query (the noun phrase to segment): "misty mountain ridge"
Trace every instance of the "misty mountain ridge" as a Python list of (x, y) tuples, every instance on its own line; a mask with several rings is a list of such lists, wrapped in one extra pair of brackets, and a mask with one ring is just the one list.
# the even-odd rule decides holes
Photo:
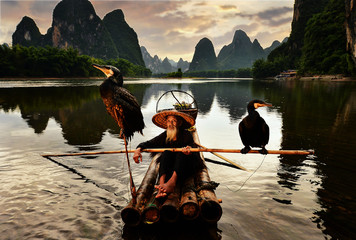
[(182, 72), (184, 72), (188, 71), (189, 67), (189, 61), (184, 61), (181, 57), (177, 63), (173, 60), (166, 57), (162, 60), (156, 55), (155, 54), (153, 58), (144, 46), (141, 46), (141, 51), (145, 65), (145, 66), (151, 70), (153, 74), (166, 73), (174, 72), (178, 70), (180, 68)]
[(237, 69), (242, 68), (251, 68), (254, 61), (261, 58), (266, 59), (269, 53), (287, 41), (287, 37), (281, 42), (275, 40), (268, 48), (263, 49), (256, 38), (252, 43), (246, 32), (238, 29), (234, 34), (232, 43), (228, 45), (223, 46), (217, 57), (216, 55), (213, 43), (206, 37), (200, 40), (196, 46), (192, 61), (190, 63), (181, 59), (177, 62), (167, 59), (171, 66), (169, 66), (167, 62), (163, 60), (163, 62), (156, 54), (153, 58), (144, 46), (141, 46), (141, 50), (146, 67), (150, 69), (154, 74), (161, 73), (167, 73), (171, 70), (176, 72), (178, 68), (181, 68), (182, 72), (191, 71), (223, 70)]

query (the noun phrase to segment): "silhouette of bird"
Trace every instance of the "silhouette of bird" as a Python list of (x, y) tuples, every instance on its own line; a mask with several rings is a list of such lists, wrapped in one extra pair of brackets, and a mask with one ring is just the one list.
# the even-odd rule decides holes
[(121, 129), (120, 132), (120, 138), (124, 139), (126, 154), (127, 161), (130, 178), (130, 188), (132, 197), (135, 203), (136, 199), (136, 190), (132, 176), (128, 154), (127, 147), (127, 138), (129, 141), (134, 134), (134, 132), (138, 132), (142, 134), (142, 131), (145, 126), (140, 106), (136, 99), (127, 89), (123, 88), (123, 77), (120, 71), (116, 67), (109, 65), (103, 65), (93, 64), (92, 66), (102, 71), (107, 77), (104, 81), (100, 86), (100, 93), (108, 113), (112, 116)]
[(259, 114), (256, 110), (257, 108), (266, 106), (268, 107), (272, 106), (272, 105), (260, 100), (253, 100), (248, 103), (247, 107), (248, 115), (240, 122), (239, 127), (239, 132), (242, 142), (245, 147), (240, 152), (244, 154), (248, 153), (251, 149), (251, 147), (261, 147), (260, 153), (265, 154), (269, 152), (264, 148), (268, 144), (269, 138), (269, 127), (264, 120)]
[(123, 77), (120, 71), (116, 67), (109, 65), (103, 65), (93, 64), (93, 68), (94, 67), (102, 71), (107, 77), (104, 81), (100, 86), (100, 93), (108, 113), (112, 116), (121, 129), (120, 134), (120, 138), (126, 137), (129, 141), (134, 134), (134, 132), (138, 132), (142, 134), (142, 131), (145, 126), (140, 106), (136, 99), (127, 89), (123, 88)]

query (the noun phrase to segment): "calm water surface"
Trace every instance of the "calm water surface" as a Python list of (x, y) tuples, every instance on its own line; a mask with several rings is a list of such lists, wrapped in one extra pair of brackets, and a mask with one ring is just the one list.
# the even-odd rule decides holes
[[(167, 90), (178, 89), (191, 93), (197, 99), (199, 110), (197, 128), (202, 145), (214, 148), (242, 148), (237, 128), (238, 124), (245, 115), (247, 102), (257, 97), (273, 104), (271, 108), (258, 110), (270, 126), (271, 136), (267, 149), (315, 149), (315, 156), (297, 156), (224, 154), (230, 159), (250, 170), (246, 172), (207, 162), (211, 179), (220, 184), (216, 191), (217, 197), (222, 199), (223, 215), (216, 228), (183, 234), (181, 229), (173, 229), (169, 239), (205, 239), (209, 237), (215, 239), (352, 239), (356, 234), (356, 190), (355, 186), (356, 132), (354, 124), (356, 120), (356, 84), (351, 82), (257, 82), (249, 80), (226, 80), (222, 79), (206, 80), (166, 80), (153, 79), (126, 82), (126, 86), (141, 103), (146, 125), (143, 136), (136, 134), (130, 144), (132, 150), (141, 142), (159, 134), (161, 130), (152, 124), (151, 119), (155, 112), (157, 99)], [(120, 211), (130, 200), (127, 166), (123, 155), (108, 155), (56, 158), (51, 161), (40, 156), (46, 153), (64, 153), (90, 151), (110, 151), (124, 148), (122, 140), (118, 139), (119, 129), (107, 113), (100, 97), (98, 87), (101, 81), (89, 80), (44, 80), (18, 81), (0, 81), (0, 239), (165, 239), (164, 235), (157, 233), (155, 228), (130, 230), (125, 228), (120, 216)], [(144, 154), (144, 163), (132, 165), (135, 184), (139, 185), (149, 165), (149, 155)], [(205, 157), (219, 161), (223, 161), (206, 152)]]

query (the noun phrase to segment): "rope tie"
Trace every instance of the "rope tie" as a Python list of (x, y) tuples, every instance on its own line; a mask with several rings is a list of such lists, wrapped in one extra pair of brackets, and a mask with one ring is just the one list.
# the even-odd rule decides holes
[(200, 186), (196, 187), (193, 185), (192, 185), (185, 187), (184, 192), (186, 192), (190, 191), (190, 190), (194, 192), (198, 195), (198, 193), (202, 190), (216, 190), (216, 189), (219, 185), (220, 184), (213, 181), (208, 182), (206, 181), (202, 181)]
[(196, 190), (196, 192), (198, 192), (202, 190), (216, 190), (216, 189), (219, 185), (219, 183), (212, 181), (209, 182), (205, 181), (200, 182), (202, 183)]
[(187, 129), (186, 130), (190, 132), (195, 132), (196, 130), (196, 129), (195, 125)]

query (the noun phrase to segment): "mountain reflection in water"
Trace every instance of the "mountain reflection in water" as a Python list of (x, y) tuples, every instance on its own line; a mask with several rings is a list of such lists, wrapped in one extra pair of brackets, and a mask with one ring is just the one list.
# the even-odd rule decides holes
[[(223, 216), (213, 234), (214, 238), (233, 239), (319, 239), (323, 238), (352, 239), (355, 234), (356, 213), (354, 183), (356, 132), (354, 125), (356, 118), (356, 84), (351, 82), (259, 82), (247, 80), (203, 80), (154, 82), (141, 80), (137, 82), (126, 82), (125, 86), (135, 95), (141, 105), (147, 127), (144, 131), (144, 136), (135, 135), (131, 143), (131, 148), (161, 132), (151, 122), (157, 100), (166, 90), (179, 89), (191, 93), (198, 102), (199, 111), (197, 125), (201, 141), (206, 147), (223, 148), (242, 148), (237, 129), (238, 122), (246, 115), (246, 104), (253, 99), (262, 99), (274, 105), (271, 109), (258, 110), (271, 127), (271, 139), (266, 149), (315, 149), (315, 156), (291, 156), (225, 155), (229, 158), (252, 170), (258, 169), (242, 189), (238, 189), (251, 174), (222, 166), (208, 164), (212, 179), (222, 184), (216, 191), (218, 198), (222, 198)], [(26, 210), (9, 197), (20, 193), (12, 185), (19, 173), (24, 174), (29, 167), (23, 159), (30, 158), (28, 162), (40, 162), (44, 160), (27, 153), (87, 151), (92, 150), (114, 150), (123, 148), (122, 141), (118, 139), (119, 129), (111, 117), (107, 114), (98, 89), (99, 82), (60, 85), (52, 86), (48, 82), (27, 88), (25, 80), (20, 87), (11, 87), (11, 82), (6, 82), (6, 88), (0, 86), (1, 152), (0, 168), (5, 174), (1, 178), (4, 190), (0, 207), (7, 210), (0, 214), (1, 221), (8, 223), (0, 227), (0, 233), (7, 239), (18, 237), (24, 239), (38, 236), (43, 238), (56, 236), (97, 238), (106, 235), (110, 238), (127, 238), (130, 234), (123, 234), (124, 228), (117, 213), (107, 216), (109, 227), (105, 227), (105, 221), (87, 232), (82, 229), (86, 218), (82, 216), (67, 218), (75, 227), (57, 226), (54, 230), (47, 226), (49, 220), (31, 227), (37, 235), (33, 235), (29, 226), (10, 219)], [(85, 197), (94, 203), (87, 207), (94, 208), (99, 204), (113, 212), (120, 212), (128, 197), (127, 173), (123, 166), (122, 156), (113, 155), (81, 158), (56, 159), (83, 175), (85, 180), (106, 191), (102, 193), (91, 187)], [(139, 184), (147, 168), (148, 154), (142, 165), (134, 165), (134, 180)], [(34, 133), (18, 133), (20, 117)], [(40, 211), (46, 211), (46, 204), (31, 213), (34, 218), (41, 218)], [(19, 146), (20, 142), (13, 137), (17, 134), (28, 141), (25, 146)], [(79, 195), (78, 188), (72, 188), (71, 196)], [(54, 191), (47, 187), (41, 190), (42, 194)], [(60, 132), (62, 136), (54, 135), (48, 136), (47, 132)], [(25, 201), (29, 203), (36, 200), (24, 196)], [(73, 182), (63, 184), (78, 184), (80, 189), (85, 185)], [(48, 140), (56, 141), (55, 145), (47, 144)], [(208, 154), (204, 155), (209, 158), (220, 160)], [(54, 197), (54, 201), (60, 202), (61, 198)], [(78, 204), (72, 196), (73, 205)], [(40, 191), (37, 198), (43, 198)], [(91, 199), (91, 195), (100, 196)], [(22, 229), (17, 234), (15, 229)], [(41, 179), (41, 173), (36, 177)]]

